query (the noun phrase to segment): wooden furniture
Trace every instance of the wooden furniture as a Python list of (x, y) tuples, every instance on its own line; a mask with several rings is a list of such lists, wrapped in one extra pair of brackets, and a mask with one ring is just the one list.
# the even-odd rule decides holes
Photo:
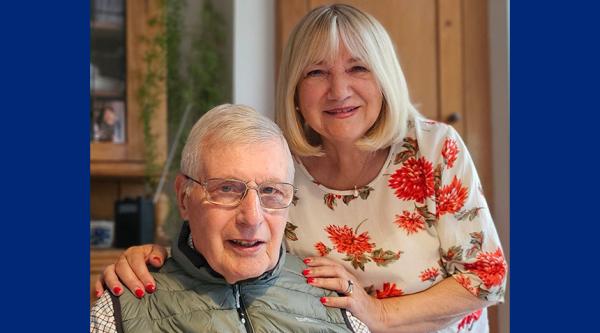
[[(91, 20), (92, 42), (102, 36), (106, 39), (122, 39), (126, 56), (123, 76), (125, 80), (125, 95), (117, 91), (92, 91), (92, 101), (96, 98), (107, 98), (122, 99), (125, 103), (125, 143), (99, 142), (90, 142), (90, 171), (92, 177), (100, 176), (107, 177), (144, 177), (144, 140), (142, 124), (140, 120), (141, 107), (137, 95), (145, 73), (144, 55), (148, 46), (143, 42), (143, 38), (150, 38), (159, 31), (160, 27), (148, 25), (147, 21), (160, 13), (160, 1), (127, 0), (125, 4), (125, 15), (123, 24), (117, 24)], [(155, 111), (151, 124), (152, 130), (156, 138), (157, 150), (157, 162), (162, 163), (166, 157), (166, 89), (163, 81), (160, 103)], [(108, 42), (100, 39), (96, 44), (101, 45)], [(94, 44), (92, 44), (92, 59), (94, 54)]]
[[(148, 46), (144, 39), (150, 39), (164, 28), (158, 25), (150, 26), (149, 20), (159, 15), (162, 10), (161, 1), (123, 0), (121, 9), (113, 7), (118, 1), (94, 0), (92, 4), (91, 28), (92, 40), (92, 62), (102, 76), (109, 77), (112, 85), (100, 85), (99, 89), (94, 89), (94, 83), (103, 83), (92, 77), (91, 86), (92, 116), (95, 108), (104, 101), (115, 101), (124, 105), (125, 127), (124, 142), (100, 142), (94, 139), (92, 127), (90, 145), (90, 219), (114, 220), (114, 202), (119, 199), (144, 195), (146, 190), (144, 181), (145, 171), (143, 126), (140, 118), (141, 108), (137, 94), (142, 84), (147, 69), (144, 59)], [(167, 134), (166, 89), (164, 80), (157, 96), (160, 101), (151, 120), (151, 126), (156, 142), (156, 162), (161, 166), (166, 158)], [(97, 276), (105, 266), (115, 262), (122, 250), (118, 249), (97, 250), (92, 248), (90, 256), (90, 300), (95, 301), (94, 284)], [(113, 81), (122, 81), (122, 89)], [(122, 59), (111, 60), (112, 57)], [(98, 52), (105, 53), (99, 56)]]
[[(321, 5), (333, 3), (347, 3), (371, 14), (385, 27), (393, 41), (403, 70), (407, 80), (412, 100), (422, 114), (431, 119), (450, 123), (461, 135), (465, 141), (474, 160), (490, 207), (493, 207), (491, 143), (489, 62), (487, 1), (477, 0), (348, 0), (337, 1), (320, 0), (276, 0), (276, 35), (277, 65), (289, 34), (298, 21), (310, 10)], [(497, 332), (497, 309), (493, 306), (490, 310), (490, 332)]]

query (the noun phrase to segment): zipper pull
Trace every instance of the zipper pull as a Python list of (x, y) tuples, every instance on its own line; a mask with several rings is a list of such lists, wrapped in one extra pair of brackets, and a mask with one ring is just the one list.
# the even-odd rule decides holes
[(240, 309), (241, 305), (240, 304), (240, 296), (239, 285), (235, 284), (233, 287), (234, 291), (235, 304), (237, 309)]

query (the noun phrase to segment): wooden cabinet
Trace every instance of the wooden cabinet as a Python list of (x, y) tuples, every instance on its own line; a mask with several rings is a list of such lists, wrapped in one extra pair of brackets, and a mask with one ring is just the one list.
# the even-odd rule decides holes
[[(431, 119), (447, 122), (457, 129), (465, 141), (473, 158), (483, 185), (490, 207), (493, 207), (491, 142), (488, 26), (487, 1), (478, 0), (357, 0), (329, 1), (325, 0), (276, 0), (276, 45), (278, 63), (289, 34), (298, 21), (311, 9), (329, 3), (344, 3), (352, 5), (373, 15), (386, 29), (395, 45), (400, 62), (408, 83), (411, 99), (421, 113)], [(490, 309), (490, 326), (492, 333), (497, 331), (496, 306)]]
[[(161, 27), (148, 25), (148, 21), (161, 13), (160, 1), (127, 0), (122, 2), (97, 0), (92, 2), (91, 31), (91, 98), (92, 120), (90, 150), (90, 171), (92, 176), (117, 177), (143, 176), (145, 163), (144, 158), (144, 138), (142, 124), (140, 117), (142, 110), (137, 96), (146, 72), (144, 57), (148, 46), (144, 39), (149, 39), (160, 31)], [(166, 95), (163, 81), (158, 98), (160, 102), (155, 110), (151, 123), (152, 131), (156, 139), (157, 157), (158, 164), (164, 162), (166, 155)], [(100, 137), (98, 126), (102, 126), (103, 107), (110, 106), (117, 112), (117, 122), (120, 126), (115, 132), (113, 139)]]
[[(91, 0), (91, 48), (90, 81), (91, 122), (90, 131), (90, 219), (95, 220), (114, 220), (114, 204), (116, 200), (144, 195), (145, 157), (145, 141), (141, 116), (142, 111), (138, 93), (143, 84), (147, 70), (145, 58), (149, 47), (148, 40), (160, 33), (163, 26), (149, 24), (150, 20), (162, 14), (161, 1), (131, 0)], [(159, 101), (151, 119), (151, 127), (156, 143), (156, 163), (161, 167), (166, 158), (167, 134), (167, 122), (165, 81), (162, 81), (157, 89), (158, 93), (154, 95)], [(90, 256), (91, 261), (90, 274), (90, 300), (95, 301), (94, 282), (104, 267), (116, 261), (123, 249), (92, 249)], [(102, 110), (106, 106), (112, 107), (117, 120), (103, 117)], [(103, 121), (107, 124), (100, 125)]]

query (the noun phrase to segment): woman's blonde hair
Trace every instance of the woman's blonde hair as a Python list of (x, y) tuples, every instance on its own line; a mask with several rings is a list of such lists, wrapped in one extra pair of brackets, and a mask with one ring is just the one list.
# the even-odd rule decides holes
[(291, 34), (282, 56), (276, 93), (276, 122), (283, 131), (293, 153), (300, 156), (321, 156), (323, 153), (319, 136), (305, 124), (301, 113), (296, 109), (297, 101), (297, 87), (307, 66), (325, 60), (332, 60), (337, 54), (341, 40), (353, 56), (364, 61), (374, 75), (380, 88), (383, 98), (382, 109), (375, 123), (357, 143), (359, 149), (372, 151), (385, 148), (402, 139), (405, 134), (408, 120), (420, 116), (410, 101), (407, 85), (392, 42), (387, 32), (375, 18), (349, 5), (336, 4), (316, 8), (311, 11), (296, 25)]

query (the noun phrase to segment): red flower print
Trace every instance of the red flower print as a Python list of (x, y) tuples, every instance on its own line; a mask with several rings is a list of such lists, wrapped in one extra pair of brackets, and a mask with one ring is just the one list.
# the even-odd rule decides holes
[(396, 224), (401, 228), (405, 230), (408, 235), (412, 234), (424, 229), (424, 223), (425, 221), (422, 215), (414, 212), (411, 212), (404, 210), (401, 215), (396, 214), (396, 218), (394, 222)]
[(436, 200), (437, 211), (436, 216), (440, 216), (447, 213), (455, 213), (460, 210), (463, 206), (466, 200), (468, 195), (468, 191), (467, 187), (463, 187), (461, 183), (455, 175), (450, 185), (445, 186), (437, 193)]
[(395, 190), (395, 195), (402, 200), (415, 200), (419, 203), (423, 203), (426, 198), (434, 194), (434, 188), (433, 167), (432, 163), (428, 161), (423, 157), (416, 159), (412, 157), (404, 161), (401, 168), (391, 175), (388, 183), (391, 188)]
[(444, 161), (448, 168), (452, 168), (457, 158), (458, 152), (459, 152), (458, 147), (455, 140), (449, 139), (451, 138), (446, 138), (446, 139), (443, 146), (441, 154), (442, 154)]
[(328, 193), (324, 195), (324, 203), (332, 210), (334, 210), (334, 206), (337, 206), (336, 200), (336, 196), (334, 194)]
[(421, 273), (419, 277), (423, 282), (427, 281), (434, 282), (437, 277), (439, 274), (439, 269), (434, 267), (430, 268), (429, 268), (422, 272)]
[(473, 263), (465, 263), (464, 268), (476, 274), (483, 282), (486, 288), (488, 288), (499, 285), (503, 282), (507, 267), (501, 251), (499, 247), (495, 252), (480, 252), (477, 256), (477, 261)]
[(464, 317), (458, 325), (457, 329), (460, 331), (468, 325), (468, 330), (471, 330), (472, 326), (473, 323), (480, 318), (482, 313), (482, 309), (480, 309)]
[(338, 253), (344, 253), (350, 256), (358, 256), (362, 255), (366, 252), (370, 253), (373, 250), (375, 243), (369, 243), (370, 237), (367, 232), (364, 232), (359, 235), (355, 235), (355, 233), (350, 227), (345, 225), (343, 227), (332, 225), (328, 225), (325, 230), (329, 234), (329, 238), (333, 243)]
[(327, 247), (324, 243), (320, 242), (319, 242), (314, 245), (320, 256), (324, 256), (328, 254), (331, 250), (331, 249)]
[(458, 275), (454, 275), (455, 280), (461, 285), (475, 296), (477, 297), (479, 294), (479, 289), (476, 288), (471, 285), (471, 281), (466, 275), (460, 274)]
[(376, 297), (379, 299), (401, 296), (404, 292), (400, 289), (396, 288), (396, 284), (387, 282), (383, 284), (383, 290), (376, 290)]

